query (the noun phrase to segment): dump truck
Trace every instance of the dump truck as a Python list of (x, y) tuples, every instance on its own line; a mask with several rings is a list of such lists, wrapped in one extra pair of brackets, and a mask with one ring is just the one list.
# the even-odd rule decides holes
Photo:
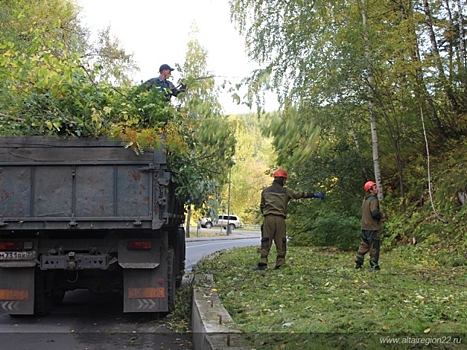
[(161, 150), (147, 150), (137, 155), (132, 149), (123, 147), (122, 143), (100, 138), (68, 138), (37, 136), (0, 136), (0, 307), (9, 315), (44, 315), (62, 302), (67, 291), (86, 289), (96, 294), (121, 293), (123, 300), (123, 313), (168, 313), (174, 309), (176, 292), (182, 281), (185, 260), (184, 203), (176, 198), (177, 186), (168, 168), (166, 153)]

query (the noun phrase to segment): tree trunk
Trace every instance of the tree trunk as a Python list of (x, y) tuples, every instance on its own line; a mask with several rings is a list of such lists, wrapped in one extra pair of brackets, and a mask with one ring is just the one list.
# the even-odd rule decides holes
[(444, 73), (443, 65), (440, 58), (438, 46), (436, 40), (436, 38), (432, 23), (432, 19), (431, 12), (428, 0), (423, 0), (423, 3), (425, 15), (425, 21), (427, 26), (428, 34), (431, 44), (433, 56), (437, 68), (440, 81), (441, 85), (452, 108), (457, 115), (460, 115), (461, 113), (460, 109), (449, 82), (446, 77)]
[(383, 199), (383, 189), (381, 179), (381, 175), (379, 162), (378, 145), (378, 139), (375, 107), (374, 104), (374, 94), (372, 89), (373, 83), (373, 74), (371, 62), (370, 45), (368, 37), (367, 23), (366, 8), (366, 0), (362, 0), (362, 20), (364, 31), (364, 36), (367, 65), (368, 92), (369, 100), (370, 124), (371, 128), (373, 161), (374, 166), (375, 180), (377, 184), (379, 190), (378, 195), (378, 199), (381, 200)]
[(464, 75), (464, 79), (462, 80), (464, 87), (467, 85), (467, 77), (465, 77), (467, 64), (466, 40), (465, 21), (464, 22), (463, 10), (464, 6), (467, 8), (467, 0), (465, 1), (465, 5), (462, 4), (462, 0), (457, 0), (458, 18), (459, 43), (459, 59), (458, 57), (459, 65), (459, 71)]
[[(428, 89), (426, 86), (422, 69), (419, 67), (421, 62), (419, 45), (416, 38), (413, 43), (413, 50), (411, 56), (413, 62), (416, 63), (415, 67), (415, 76), (416, 76), (418, 92), (417, 95), (425, 101), (428, 106), (428, 110), (429, 114), (431, 120), (437, 128), (439, 133), (445, 136), (449, 136), (450, 134), (443, 125), (443, 124), (439, 116), (432, 97), (428, 91)], [(402, 0), (399, 0), (399, 6), (401, 13), (401, 15), (404, 20), (408, 20), (409, 16), (413, 17), (412, 9), (406, 9), (404, 5)], [(413, 23), (410, 29), (412, 31), (408, 33), (408, 37), (417, 37), (415, 26), (414, 27)], [(408, 13), (410, 10), (410, 14)]]
[(352, 137), (354, 141), (357, 152), (359, 156), (360, 161), (362, 165), (362, 172), (364, 179), (369, 179), (367, 168), (363, 163), (363, 156), (358, 138), (352, 120), (350, 120), (350, 129)]

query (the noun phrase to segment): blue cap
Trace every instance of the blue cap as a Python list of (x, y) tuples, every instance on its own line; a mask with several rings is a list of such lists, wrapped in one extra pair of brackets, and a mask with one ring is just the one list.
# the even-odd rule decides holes
[(175, 69), (171, 68), (168, 64), (164, 64), (160, 66), (159, 71), (160, 72), (162, 72), (164, 70), (168, 70), (172, 71)]

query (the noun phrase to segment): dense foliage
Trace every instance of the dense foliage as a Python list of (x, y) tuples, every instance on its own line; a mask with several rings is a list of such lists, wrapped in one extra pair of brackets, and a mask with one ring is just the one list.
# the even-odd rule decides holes
[[(376, 179), (384, 199), (382, 206), (389, 215), (390, 234), (404, 240), (405, 235), (427, 237), (428, 232), (465, 229), (463, 209), (456, 197), (465, 195), (465, 177), (456, 175), (455, 169), (466, 162), (461, 150), (465, 146), (467, 106), (467, 6), (464, 0), (416, 0), (382, 1), (377, 0), (327, 1), (230, 0), (232, 17), (241, 32), (245, 34), (249, 57), (263, 65), (247, 81), (250, 87), (250, 98), (255, 99), (268, 89), (278, 92), (283, 109), (280, 113), (264, 115), (265, 134), (273, 138), (278, 165), (286, 168), (292, 176), (291, 187), (323, 189), (327, 194), (325, 210), (318, 211), (314, 203), (303, 203), (303, 208), (292, 209), (289, 227), (301, 231), (314, 229), (319, 234), (326, 234), (313, 221), (319, 216), (325, 222), (339, 219), (339, 225), (346, 223), (339, 231), (355, 231), (354, 219), (359, 217), (363, 182)], [(412, 227), (416, 216), (426, 223), (423, 227), (418, 222)], [(334, 233), (333, 227), (327, 240), (332, 241)]]

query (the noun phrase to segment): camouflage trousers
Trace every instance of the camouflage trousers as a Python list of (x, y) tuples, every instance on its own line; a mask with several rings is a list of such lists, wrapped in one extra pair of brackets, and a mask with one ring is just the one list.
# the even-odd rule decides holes
[(286, 231), (285, 218), (281, 216), (273, 215), (266, 215), (264, 219), (261, 231), (261, 247), (259, 251), (261, 255), (259, 265), (267, 265), (268, 261), (268, 257), (273, 241), (275, 245), (277, 253), (276, 263), (276, 267), (280, 267), (285, 263), (286, 251)]
[(364, 259), (365, 254), (369, 252), (370, 258), (370, 264), (378, 265), (380, 250), (380, 232), (378, 231), (362, 230), (361, 237), (361, 242), (357, 252), (357, 258), (356, 262), (361, 265), (363, 265)]

